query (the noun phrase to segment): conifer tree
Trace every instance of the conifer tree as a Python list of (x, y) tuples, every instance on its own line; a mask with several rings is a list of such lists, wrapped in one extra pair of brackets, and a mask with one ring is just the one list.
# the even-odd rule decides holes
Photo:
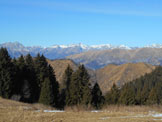
[(47, 105), (53, 106), (54, 102), (53, 88), (51, 87), (53, 87), (52, 83), (49, 78), (45, 78), (44, 82), (42, 84), (41, 93), (40, 94), (39, 103), (41, 103)]
[(63, 77), (63, 82), (60, 95), (60, 102), (62, 106), (60, 107), (64, 107), (64, 106), (69, 104), (70, 97), (69, 88), (71, 81), (71, 79), (73, 72), (72, 68), (71, 68), (69, 64), (65, 71)]
[(111, 89), (105, 96), (106, 102), (105, 100), (106, 104), (117, 104), (119, 99), (120, 93), (119, 89), (114, 83)]
[(121, 104), (130, 105), (135, 105), (136, 103), (136, 98), (135, 100), (136, 94), (135, 89), (133, 85), (129, 84), (126, 84), (123, 88), (120, 95), (119, 101)]
[(78, 105), (82, 104), (83, 105), (89, 105), (91, 102), (92, 97), (91, 92), (89, 80), (89, 76), (86, 69), (85, 69), (84, 65), (81, 65), (75, 73), (73, 73), (71, 83), (69, 88), (71, 89), (69, 89), (70, 97), (69, 104), (72, 105)]
[(37, 83), (40, 89), (41, 87), (41, 86), (45, 78), (48, 77), (48, 73), (47, 75), (48, 69), (48, 64), (45, 57), (42, 55), (40, 57), (40, 54), (38, 54), (35, 60), (35, 68), (37, 79)]
[(53, 69), (49, 64), (48, 69), (48, 76), (51, 83), (52, 92), (53, 96), (52, 94), (53, 98), (53, 106), (55, 107), (59, 107), (58, 99), (59, 95), (59, 84), (56, 79), (54, 70)]
[(100, 109), (104, 103), (104, 97), (102, 95), (102, 91), (101, 91), (99, 86), (98, 83), (95, 83), (95, 84), (92, 90), (92, 103), (91, 103), (96, 109)]
[[(39, 90), (39, 95), (37, 96), (41, 96), (39, 98), (39, 102), (40, 102), (47, 105), (51, 105), (57, 107), (58, 103), (59, 86), (58, 82), (56, 81), (55, 74), (52, 67), (47, 63), (46, 59), (42, 54), (41, 56), (38, 54), (35, 60), (35, 68), (37, 80), (37, 82)], [(50, 99), (49, 103), (45, 100), (44, 100), (47, 96), (49, 100)], [(49, 96), (46, 92), (45, 94), (46, 90), (49, 94)], [(44, 83), (47, 82), (49, 83)], [(50, 84), (50, 88), (49, 86)]]
[(12, 94), (13, 88), (13, 65), (11, 61), (11, 59), (6, 48), (1, 48), (0, 51), (0, 96), (4, 97), (5, 98), (10, 98)]
[(153, 87), (151, 91), (149, 94), (149, 96), (147, 100), (147, 104), (158, 104), (158, 97), (156, 91), (155, 87), (154, 89)]
[[(28, 86), (30, 86), (30, 93), (31, 91), (30, 100), (32, 102), (37, 102), (38, 100), (39, 91), (37, 82), (36, 75), (34, 67), (34, 63), (33, 59), (30, 54), (28, 54), (25, 59), (26, 65), (27, 71), (26, 69), (27, 78), (26, 78), (28, 82)], [(26, 82), (25, 84), (27, 84)]]

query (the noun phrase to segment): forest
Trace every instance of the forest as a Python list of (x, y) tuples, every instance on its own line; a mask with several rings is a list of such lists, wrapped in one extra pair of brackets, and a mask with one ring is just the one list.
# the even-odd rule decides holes
[(84, 106), (85, 108), (92, 107), (96, 109), (100, 109), (104, 106), (109, 105), (145, 105), (162, 104), (162, 67), (158, 66), (153, 72), (145, 75), (120, 87), (119, 87), (114, 84), (110, 91), (109, 90), (104, 96), (97, 82), (94, 84), (90, 83), (90, 77), (84, 65), (79, 65), (78, 69), (74, 72), (69, 65), (65, 70), (62, 84), (58, 83), (55, 76), (55, 72), (51, 66), (47, 63), (46, 59), (43, 55), (37, 54), (37, 56), (33, 57), (29, 54), (25, 56), (21, 55), (19, 58), (15, 59), (16, 58), (11, 58), (6, 48), (1, 48), (0, 51), (0, 96), (7, 99), (10, 99), (27, 103), (39, 103), (51, 106), (59, 109), (63, 109), (67, 106)]

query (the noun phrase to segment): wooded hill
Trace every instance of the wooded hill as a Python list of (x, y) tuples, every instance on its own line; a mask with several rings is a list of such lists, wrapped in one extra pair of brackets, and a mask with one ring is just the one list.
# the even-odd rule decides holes
[(64, 106), (82, 105), (88, 107), (86, 106), (91, 106), (91, 105), (96, 108), (100, 108), (103, 103), (104, 97), (103, 99), (102, 93), (97, 83), (96, 83), (93, 88), (89, 81), (90, 78), (88, 73), (84, 65), (80, 65), (76, 71), (73, 71), (69, 64), (68, 66), (64, 73), (63, 78), (63, 82), (60, 86), (60, 92), (59, 89), (59, 84), (56, 80), (55, 73), (52, 67), (48, 64), (46, 59), (43, 55), (39, 55), (39, 54), (34, 58), (33, 58), (29, 55), (25, 56), (21, 56), (17, 59), (11, 59), (6, 48), (1, 48), (0, 51), (0, 95), (4, 98), (6, 98), (24, 102), (31, 103), (36, 103), (38, 102), (43, 104), (52, 106), (58, 108), (64, 108)]
[(62, 83), (61, 85), (57, 82), (53, 68), (49, 64), (44, 56), (38, 54), (34, 59), (29, 55), (25, 56), (21, 56), (17, 59), (11, 59), (6, 48), (1, 48), (0, 51), (0, 95), (1, 97), (31, 103), (36, 103), (38, 102), (47, 105), (53, 106), (57, 108), (62, 108), (62, 109), (66, 106), (70, 106), (81, 105), (86, 107), (92, 106), (98, 109), (107, 104), (119, 104), (130, 105), (153, 104), (161, 104), (162, 98), (162, 92), (161, 94), (162, 86), (162, 67), (157, 67), (153, 72), (126, 84), (121, 88), (119, 88), (114, 84), (110, 91), (103, 96), (99, 86), (97, 83), (93, 84), (90, 81), (90, 76), (87, 70), (84, 65), (80, 65), (76, 70), (73, 70), (69, 64), (63, 74), (62, 79)]
[(106, 103), (109, 104), (116, 104), (133, 105), (147, 105), (158, 104), (162, 104), (162, 67), (160, 66), (154, 70), (154, 71), (139, 78), (131, 82), (127, 83), (120, 89), (115, 85), (114, 84), (110, 91), (106, 94), (105, 99), (106, 97)]
[[(87, 69), (88, 73), (90, 76), (90, 81), (93, 85), (96, 81), (98, 83), (103, 93), (104, 94), (110, 90), (113, 85), (114, 84), (115, 84), (119, 87), (121, 87), (126, 83), (130, 82), (148, 73), (152, 72), (155, 68), (157, 66), (150, 65), (152, 64), (138, 63), (128, 63), (126, 64), (120, 65), (116, 65), (112, 64), (108, 65), (103, 68), (96, 70)], [(67, 59), (53, 60), (48, 60), (47, 58), (47, 62), (51, 65), (55, 72), (56, 78), (60, 85), (61, 84), (62, 84), (63, 79), (63, 75), (68, 65), (75, 71), (77, 70), (79, 65), (74, 62), (71, 60)]]

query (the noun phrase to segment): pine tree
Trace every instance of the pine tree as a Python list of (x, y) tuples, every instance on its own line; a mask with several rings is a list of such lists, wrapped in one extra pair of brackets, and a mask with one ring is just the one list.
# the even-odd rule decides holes
[(38, 101), (39, 91), (37, 82), (36, 75), (34, 67), (34, 63), (33, 59), (30, 54), (28, 54), (25, 59), (26, 65), (27, 71), (26, 69), (27, 78), (26, 78), (28, 82), (28, 86), (30, 86), (30, 93), (31, 91), (30, 100), (32, 102), (37, 102)]
[(149, 96), (147, 100), (147, 104), (152, 104), (150, 105), (154, 104), (158, 104), (159, 102), (158, 103), (158, 98), (157, 93), (155, 88), (152, 88), (151, 93), (150, 91)]
[(135, 105), (136, 104), (136, 100), (135, 97), (136, 99), (136, 94), (134, 86), (130, 84), (126, 84), (121, 91), (121, 92), (119, 100), (120, 103), (126, 105)]
[(35, 59), (35, 63), (34, 61), (35, 65), (35, 68), (37, 80), (37, 85), (38, 83), (39, 88), (41, 88), (41, 86), (45, 78), (48, 77), (48, 73), (47, 75), (48, 69), (48, 64), (45, 57), (43, 55), (39, 56), (41, 55), (39, 53)]
[(65, 71), (63, 77), (63, 82), (60, 95), (60, 103), (62, 108), (66, 105), (70, 104), (69, 103), (70, 97), (69, 88), (71, 81), (71, 79), (73, 72), (72, 68), (70, 66), (69, 64)]
[(49, 78), (45, 78), (44, 83), (43, 81), (40, 95), (39, 102), (43, 104), (53, 106), (54, 102), (53, 88), (51, 87), (53, 86), (52, 83)]
[(53, 96), (52, 94), (53, 98), (53, 106), (55, 107), (59, 107), (58, 99), (59, 95), (59, 84), (56, 79), (54, 70), (53, 69), (49, 64), (48, 69), (48, 76), (51, 83), (52, 92)]
[(6, 48), (1, 48), (0, 51), (0, 96), (4, 97), (5, 98), (10, 98), (12, 94), (13, 90), (13, 65), (11, 61), (11, 59)]
[(100, 109), (104, 103), (104, 97), (102, 95), (102, 91), (101, 91), (99, 86), (98, 83), (95, 83), (95, 84), (92, 90), (92, 103), (91, 103), (96, 109)]
[(106, 102), (105, 100), (106, 104), (117, 104), (119, 99), (120, 93), (119, 89), (114, 83), (111, 89), (105, 96)]
[(90, 85), (89, 80), (89, 76), (86, 69), (85, 69), (84, 65), (81, 65), (75, 73), (73, 73), (71, 83), (69, 87), (70, 88), (69, 90), (70, 96), (69, 103), (67, 104), (72, 105), (81, 105), (79, 104), (85, 105), (89, 105), (91, 102), (91, 98), (92, 100)]

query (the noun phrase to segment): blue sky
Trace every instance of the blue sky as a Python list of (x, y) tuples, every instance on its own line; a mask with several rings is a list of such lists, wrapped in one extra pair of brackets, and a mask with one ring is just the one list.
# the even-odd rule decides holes
[(46, 46), (50, 46), (56, 44), (74, 44), (81, 43), (90, 45), (99, 44), (106, 44), (119, 45), (123, 44), (129, 46), (141, 46), (153, 44), (162, 44), (162, 0), (0, 0), (0, 43), (17, 41), (27, 46), (37, 45)]

